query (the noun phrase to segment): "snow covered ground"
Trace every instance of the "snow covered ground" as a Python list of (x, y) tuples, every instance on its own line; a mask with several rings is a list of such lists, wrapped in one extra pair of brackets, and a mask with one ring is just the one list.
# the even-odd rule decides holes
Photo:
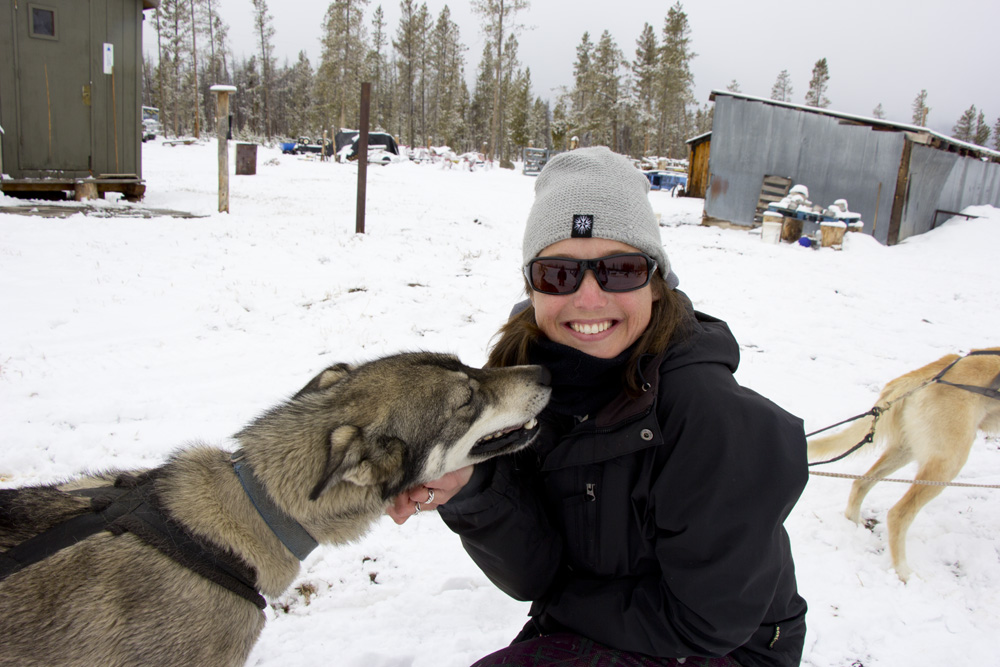
[[(173, 449), (191, 440), (222, 440), (335, 361), (361, 361), (395, 351), (421, 349), (458, 353), (469, 364), (483, 364), (490, 339), (521, 294), (520, 240), (535, 180), (508, 170), (461, 171), (408, 163), (369, 168), (366, 234), (355, 234), (356, 167), (259, 150), (257, 175), (232, 177), (231, 214), (217, 214), (215, 142), (170, 148), (157, 141), (144, 144), (145, 206), (191, 212), (205, 217), (133, 219), (76, 215), (61, 220), (0, 214), (0, 485), (50, 482), (89, 468), (155, 466)], [(952, 219), (930, 233), (884, 248), (865, 235), (848, 235), (843, 251), (761, 243), (760, 233), (700, 227), (701, 201), (651, 192), (668, 255), (695, 307), (727, 320), (743, 347), (739, 380), (804, 418), (810, 431), (868, 409), (886, 381), (948, 353), (1000, 345), (1000, 291), (995, 250), (1000, 246), (1000, 209), (975, 207), (976, 220)], [(869, 531), (842, 516), (850, 481), (813, 476), (789, 521), (801, 592), (810, 604), (804, 664), (816, 667), (996, 664), (1000, 620), (1000, 490), (949, 488), (917, 517), (909, 534), (909, 562), (917, 573), (906, 586), (894, 576), (885, 545), (885, 512), (908, 488), (891, 482), (876, 486), (862, 514), (879, 522)], [(436, 515), (424, 514), (399, 528), (386, 518), (356, 545), (319, 548), (304, 564), (299, 582), (267, 610), (268, 624), (249, 662), (259, 666), (460, 667), (509, 642), (525, 620), (527, 608), (492, 587)], [(959, 481), (1000, 485), (1000, 439), (980, 436)], [(875, 459), (864, 455), (824, 469), (862, 473)]]

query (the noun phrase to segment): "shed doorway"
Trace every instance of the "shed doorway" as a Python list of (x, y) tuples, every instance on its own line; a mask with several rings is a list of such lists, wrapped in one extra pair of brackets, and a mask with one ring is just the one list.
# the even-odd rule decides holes
[(17, 103), (19, 128), (18, 165), (22, 171), (51, 172), (90, 169), (91, 143), (90, 97), (91, 93), (91, 3), (86, 1), (66, 2), (22, 2), (14, 12)]

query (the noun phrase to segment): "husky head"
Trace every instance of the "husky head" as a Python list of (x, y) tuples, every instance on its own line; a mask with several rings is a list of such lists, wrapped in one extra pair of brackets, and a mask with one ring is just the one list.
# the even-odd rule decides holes
[(262, 426), (273, 432), (273, 427), (296, 431), (291, 437), (300, 441), (307, 439), (303, 429), (323, 434), (324, 463), (315, 471), (309, 499), (316, 500), (333, 486), (344, 483), (377, 489), (385, 501), (406, 489), (437, 478), (453, 470), (526, 447), (537, 437), (537, 415), (545, 407), (551, 394), (548, 372), (536, 365), (482, 370), (467, 366), (451, 355), (420, 352), (394, 355), (356, 366), (340, 364), (327, 368), (296, 394), (288, 404), (264, 417), (239, 435), (250, 436)]

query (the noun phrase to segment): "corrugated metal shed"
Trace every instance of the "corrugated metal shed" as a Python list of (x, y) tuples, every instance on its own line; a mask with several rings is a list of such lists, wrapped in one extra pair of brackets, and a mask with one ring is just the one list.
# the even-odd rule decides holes
[(940, 220), (942, 211), (958, 211), (969, 205), (990, 204), (1000, 207), (1000, 153), (946, 137), (928, 129), (715, 90), (710, 97), (715, 103), (705, 209), (705, 218), (751, 226), (765, 176), (784, 176), (809, 187), (811, 201), (824, 207), (841, 198), (848, 200), (851, 211), (860, 212), (867, 232), (883, 243), (892, 244), (930, 229)]

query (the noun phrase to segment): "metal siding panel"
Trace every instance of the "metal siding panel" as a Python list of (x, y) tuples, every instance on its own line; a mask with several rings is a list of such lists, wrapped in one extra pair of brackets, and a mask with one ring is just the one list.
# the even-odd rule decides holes
[(0, 11), (0, 124), (5, 132), (0, 139), (0, 163), (4, 173), (17, 177), (15, 171), (18, 164), (17, 145), (17, 107), (15, 69), (15, 50), (14, 27), (15, 14), (12, 3), (6, 3), (6, 11)]
[[(140, 128), (141, 120), (139, 83), (141, 70), (141, 43), (140, 3), (136, 0), (91, 0), (93, 4), (92, 21), (95, 99), (99, 99), (101, 112), (95, 114), (93, 150), (95, 155), (94, 166), (95, 174), (123, 173), (140, 175)], [(103, 74), (103, 43), (112, 43), (114, 48), (114, 70), (112, 75)]]
[(914, 145), (911, 154), (908, 194), (900, 226), (899, 241), (930, 230), (933, 223), (934, 213), (940, 206), (939, 201), (959, 156), (922, 145)]

